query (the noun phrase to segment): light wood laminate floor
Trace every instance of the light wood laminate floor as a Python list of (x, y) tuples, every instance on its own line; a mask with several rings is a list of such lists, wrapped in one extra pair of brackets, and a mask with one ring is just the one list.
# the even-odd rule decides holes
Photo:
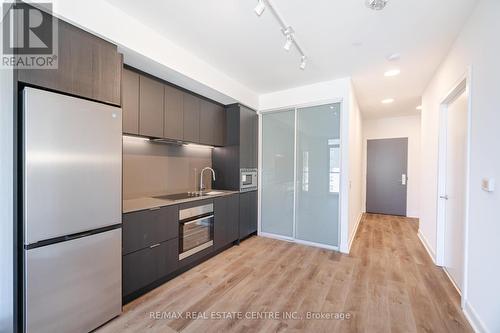
[[(163, 332), (355, 332), (472, 332), (460, 309), (458, 294), (442, 270), (434, 265), (417, 237), (417, 221), (406, 218), (366, 214), (359, 227), (350, 255), (343, 255), (336, 252), (260, 237), (253, 237), (192, 269), (124, 307), (123, 314), (100, 329), (99, 332), (138, 332), (142, 331)], [(290, 316), (307, 318), (307, 312), (317, 312), (333, 316), (337, 313), (349, 314), (350, 319), (302, 319), (284, 318), (284, 313)], [(267, 319), (248, 319), (257, 315), (275, 317)], [(198, 319), (187, 318), (188, 313)], [(212, 316), (226, 316), (224, 320)]]

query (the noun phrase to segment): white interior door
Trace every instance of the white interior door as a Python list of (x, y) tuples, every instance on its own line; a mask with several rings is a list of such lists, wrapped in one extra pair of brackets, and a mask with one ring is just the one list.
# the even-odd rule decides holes
[(446, 189), (445, 194), (441, 196), (445, 201), (445, 226), (444, 259), (444, 266), (450, 276), (458, 288), (462, 290), (463, 284), (464, 258), (465, 205), (466, 181), (467, 145), (467, 97), (465, 91), (454, 101), (448, 107), (446, 118)]

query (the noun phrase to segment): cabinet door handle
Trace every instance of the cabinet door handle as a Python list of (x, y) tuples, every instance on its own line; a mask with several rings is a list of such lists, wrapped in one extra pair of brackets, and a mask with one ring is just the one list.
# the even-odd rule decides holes
[(194, 224), (192, 223), (197, 223), (197, 222), (209, 219), (214, 218), (214, 214), (210, 214), (212, 215), (206, 216), (195, 220), (187, 221), (189, 222), (184, 222), (180, 221), (180, 224), (187, 225)]
[(160, 207), (155, 207), (148, 209), (151, 211), (159, 210), (162, 208)]
[(160, 246), (160, 243), (155, 244), (150, 246), (151, 249), (156, 247)]

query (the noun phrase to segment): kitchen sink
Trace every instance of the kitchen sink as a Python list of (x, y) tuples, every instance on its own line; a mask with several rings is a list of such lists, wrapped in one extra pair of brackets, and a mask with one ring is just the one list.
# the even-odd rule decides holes
[(217, 195), (223, 194), (225, 192), (217, 191), (213, 191), (203, 192), (195, 191), (193, 192), (188, 192), (173, 194), (166, 195), (156, 196), (153, 198), (159, 199), (170, 200), (174, 201), (179, 200), (191, 199), (192, 198), (208, 196)]

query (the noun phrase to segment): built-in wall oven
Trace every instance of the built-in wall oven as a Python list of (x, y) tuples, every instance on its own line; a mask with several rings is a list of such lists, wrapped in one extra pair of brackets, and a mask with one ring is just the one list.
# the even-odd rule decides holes
[(257, 179), (258, 175), (258, 170), (255, 168), (244, 168), (240, 169), (240, 192), (242, 192), (256, 190), (258, 187)]
[(214, 233), (214, 216), (213, 203), (207, 204), (179, 210), (179, 260), (186, 258), (213, 245)]

